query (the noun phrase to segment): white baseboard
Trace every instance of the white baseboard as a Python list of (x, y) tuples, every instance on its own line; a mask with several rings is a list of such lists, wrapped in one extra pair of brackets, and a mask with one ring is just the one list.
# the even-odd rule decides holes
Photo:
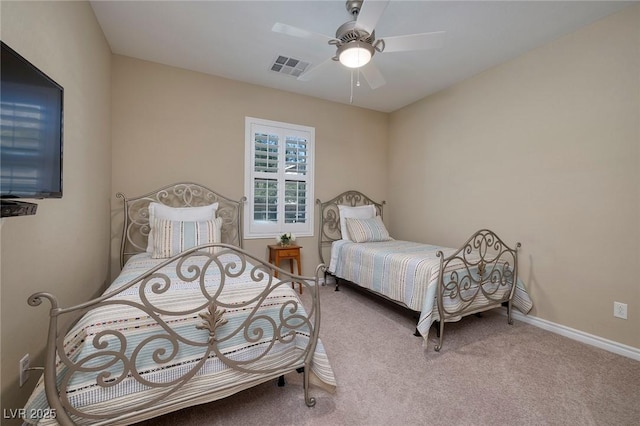
[[(558, 324), (530, 315), (525, 315), (514, 309), (512, 315), (513, 319), (520, 321), (563, 336), (621, 355), (635, 360), (640, 361), (640, 348), (629, 346), (575, 329)], [(507, 311), (505, 307), (500, 310), (506, 316)]]
[[(332, 282), (330, 278), (325, 281), (325, 279), (321, 277), (319, 279), (319, 284), (322, 286), (333, 284), (335, 284), (335, 281)], [(315, 285), (315, 281), (309, 280), (305, 281), (310, 285), (313, 286)]]
[(327, 275), (326, 278), (326, 282), (324, 277), (320, 280), (324, 283), (323, 284), (329, 285), (336, 284), (336, 278), (330, 275)]

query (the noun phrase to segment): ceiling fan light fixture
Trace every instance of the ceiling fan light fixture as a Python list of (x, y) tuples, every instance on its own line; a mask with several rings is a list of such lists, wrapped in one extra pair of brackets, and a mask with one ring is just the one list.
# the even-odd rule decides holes
[(338, 48), (337, 56), (341, 64), (349, 68), (359, 68), (369, 63), (374, 53), (374, 49), (372, 45), (361, 41), (351, 41), (351, 42), (344, 44)]

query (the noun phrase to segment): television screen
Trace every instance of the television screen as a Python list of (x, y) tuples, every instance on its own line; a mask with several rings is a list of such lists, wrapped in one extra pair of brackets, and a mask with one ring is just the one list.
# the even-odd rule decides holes
[(1, 41), (0, 78), (1, 82), (0, 95), (0, 198), (62, 198), (62, 146), (63, 88)]

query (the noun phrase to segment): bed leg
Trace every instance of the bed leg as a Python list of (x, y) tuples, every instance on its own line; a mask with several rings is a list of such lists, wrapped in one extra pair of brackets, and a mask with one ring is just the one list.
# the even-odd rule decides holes
[(507, 312), (508, 324), (511, 325), (513, 324), (512, 315), (512, 302), (510, 299), (507, 304)]
[(310, 396), (309, 393), (309, 382), (310, 368), (303, 368), (303, 376), (304, 394), (305, 402), (308, 407), (313, 407), (316, 403), (316, 399)]
[(335, 291), (339, 291), (339, 279), (337, 276), (335, 277), (336, 281)]
[(435, 328), (436, 333), (436, 337), (440, 338), (440, 321), (434, 321), (432, 326)]
[(439, 321), (439, 326), (437, 330), (437, 335), (439, 339), (439, 343), (434, 346), (435, 351), (439, 352), (442, 346), (443, 342), (444, 321)]
[(414, 336), (419, 337), (421, 336), (420, 332), (419, 332), (417, 327), (416, 326), (415, 332), (413, 334)]
[(283, 374), (281, 377), (280, 375), (277, 382), (277, 386), (280, 387), (284, 387), (286, 383), (284, 376)]

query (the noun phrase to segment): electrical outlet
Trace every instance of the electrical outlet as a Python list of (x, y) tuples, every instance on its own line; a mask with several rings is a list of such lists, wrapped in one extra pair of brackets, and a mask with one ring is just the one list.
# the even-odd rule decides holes
[(614, 302), (614, 317), (620, 318), (623, 319), (627, 319), (627, 304), (619, 302)]
[(29, 377), (30, 359), (30, 357), (28, 353), (27, 353), (20, 359), (19, 364), (19, 386), (22, 387)]

